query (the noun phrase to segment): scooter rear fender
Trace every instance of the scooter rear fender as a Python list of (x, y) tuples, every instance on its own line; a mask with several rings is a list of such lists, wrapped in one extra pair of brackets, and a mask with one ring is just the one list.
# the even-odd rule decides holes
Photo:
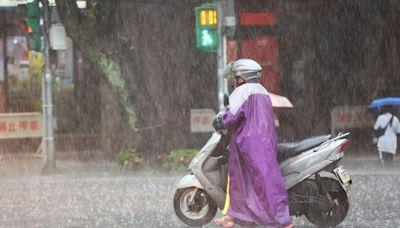
[(177, 184), (177, 189), (181, 189), (190, 187), (194, 187), (202, 189), (204, 189), (204, 188), (198, 180), (193, 174), (187, 174), (181, 179), (180, 180)]
[(325, 171), (323, 170), (318, 173), (321, 177), (326, 178), (330, 178), (335, 180), (339, 182), (340, 184), (339, 180), (336, 175), (331, 172)]

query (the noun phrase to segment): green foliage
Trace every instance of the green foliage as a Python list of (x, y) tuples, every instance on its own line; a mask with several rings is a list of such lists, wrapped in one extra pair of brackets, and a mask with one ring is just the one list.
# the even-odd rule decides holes
[(102, 54), (101, 53), (99, 64), (102, 70), (105, 74), (114, 92), (116, 92), (119, 97), (125, 111), (128, 115), (129, 123), (132, 129), (135, 131), (137, 130), (135, 124), (137, 121), (137, 117), (135, 111), (133, 110), (131, 102), (130, 102), (128, 90), (126, 89), (125, 82), (121, 74), (121, 70), (118, 64), (117, 64), (109, 58)]
[(40, 98), (35, 97), (31, 97), (27, 99), (27, 108), (28, 110), (36, 112), (40, 112), (41, 111), (42, 103), (42, 99)]
[(176, 170), (174, 171), (181, 170), (186, 170), (190, 162), (197, 153), (198, 152), (197, 150), (189, 149), (176, 149), (178, 150), (173, 150), (171, 151), (167, 154), (162, 155), (160, 159), (162, 160), (163, 166), (169, 170)]
[(138, 169), (143, 168), (143, 162), (142, 155), (131, 145), (127, 147), (127, 148), (120, 151), (115, 155), (115, 159), (118, 163), (120, 165), (125, 168), (127, 168)]
[(125, 36), (121, 36), (123, 35), (119, 36), (119, 41), (123, 43), (128, 43), (129, 42), (129, 38)]

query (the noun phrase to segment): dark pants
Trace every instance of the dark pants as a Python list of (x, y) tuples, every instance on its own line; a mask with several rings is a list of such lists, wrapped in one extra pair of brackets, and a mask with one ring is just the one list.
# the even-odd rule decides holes
[(393, 163), (394, 155), (394, 154), (387, 152), (383, 152), (382, 150), (381, 154), (382, 152), (382, 159), (383, 163), (387, 164), (391, 164)]

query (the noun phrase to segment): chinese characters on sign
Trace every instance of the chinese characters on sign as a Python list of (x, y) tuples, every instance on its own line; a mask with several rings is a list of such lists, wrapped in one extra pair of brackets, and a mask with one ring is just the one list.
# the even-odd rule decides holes
[(356, 128), (373, 127), (373, 118), (371, 114), (367, 111), (369, 107), (365, 106), (340, 106), (334, 108), (331, 113), (331, 122), (332, 134), (334, 134), (336, 129), (347, 129)]
[(42, 117), (41, 113), (4, 113), (0, 115), (0, 139), (15, 138), (25, 138), (42, 137)]
[(213, 127), (212, 126), (212, 122), (215, 115), (215, 112), (211, 109), (192, 109), (191, 112), (191, 125), (190, 123), (192, 133), (199, 132), (210, 132), (214, 131)]
[(30, 131), (38, 130), (38, 125), (39, 125), (38, 121), (33, 121), (27, 122), (29, 121), (20, 120), (22, 121), (14, 122), (7, 122), (1, 121), (0, 124), (0, 132), (10, 132), (25, 131), (32, 130)]

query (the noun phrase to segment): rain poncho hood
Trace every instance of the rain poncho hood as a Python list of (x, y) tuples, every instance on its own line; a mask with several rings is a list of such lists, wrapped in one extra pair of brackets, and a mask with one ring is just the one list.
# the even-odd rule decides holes
[(230, 105), (224, 113), (222, 121), (225, 129), (229, 129), (232, 134), (230, 144), (231, 150), (229, 164), (229, 192), (230, 202), (227, 214), (245, 223), (261, 225), (267, 227), (280, 227), (283, 225), (291, 224), (291, 218), (289, 214), (286, 189), (276, 156), (277, 146), (277, 139), (272, 106), (267, 90), (258, 83), (247, 83), (235, 89), (229, 98)]

